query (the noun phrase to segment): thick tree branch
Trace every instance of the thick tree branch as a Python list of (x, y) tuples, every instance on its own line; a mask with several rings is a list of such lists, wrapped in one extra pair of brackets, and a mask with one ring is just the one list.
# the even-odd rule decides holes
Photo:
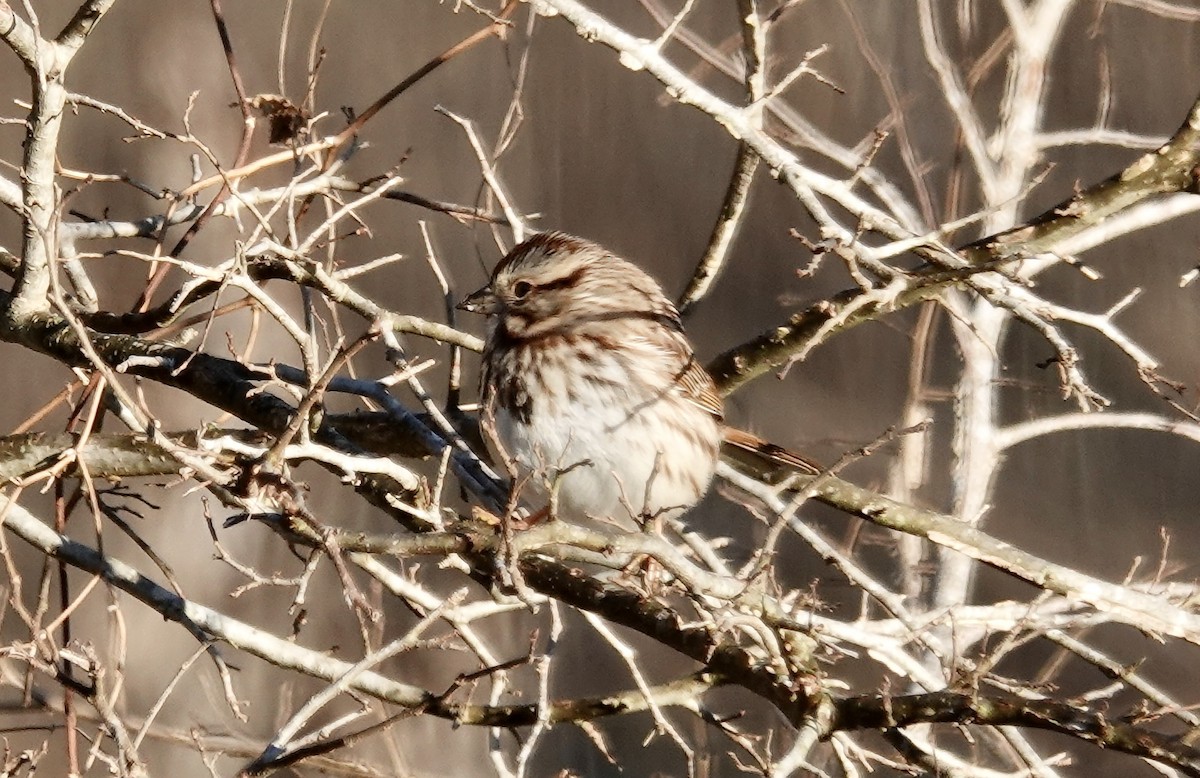
[(826, 732), (868, 729), (883, 730), (930, 723), (981, 724), (999, 726), (1018, 726), (1052, 731), (1089, 741), (1104, 748), (1148, 759), (1177, 768), (1188, 776), (1200, 776), (1200, 752), (1188, 745), (1181, 739), (1160, 734), (1079, 706), (1044, 700), (1003, 698), (949, 691), (903, 696), (866, 696), (835, 700)]
[(16, 14), (8, 2), (0, 2), (0, 37), (23, 62), (28, 72), (33, 73), (43, 66), (40, 62), (40, 57), (48, 53), (47, 43), (39, 38), (32, 26), (22, 18)]
[(59, 33), (55, 40), (57, 44), (65, 49), (69, 57), (73, 57), (75, 52), (79, 50), (105, 13), (114, 5), (115, 0), (87, 0), (77, 10), (75, 14)]
[[(928, 539), (939, 546), (953, 550), (1051, 592), (1091, 605), (1117, 621), (1151, 634), (1173, 636), (1200, 646), (1200, 616), (1166, 595), (1158, 596), (1147, 594), (1127, 585), (1109, 583), (1041, 558), (986, 533), (951, 516), (906, 505), (837, 478), (794, 475), (793, 488), (802, 491), (810, 489), (815, 499), (852, 515), (856, 515), (880, 526)], [(761, 488), (750, 479), (724, 464), (720, 472), (735, 484), (778, 508), (783, 503), (771, 487)]]

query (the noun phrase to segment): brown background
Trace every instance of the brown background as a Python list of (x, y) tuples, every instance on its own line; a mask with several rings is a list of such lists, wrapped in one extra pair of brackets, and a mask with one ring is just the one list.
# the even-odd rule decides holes
[[(651, 269), (673, 293), (682, 289), (706, 243), (734, 158), (735, 142), (707, 116), (668, 102), (652, 77), (620, 67), (610, 49), (583, 43), (562, 19), (542, 19), (534, 27), (521, 131), (501, 162), (501, 173), (519, 209), (542, 215), (536, 224), (594, 238)], [(1096, 431), (1050, 437), (1016, 450), (1000, 475), (988, 529), (1035, 553), (1110, 579), (1120, 579), (1138, 556), (1156, 565), (1166, 527), (1181, 578), (1194, 578), (1200, 448), (1184, 439), (1144, 432)], [(848, 145), (868, 136), (890, 110), (846, 20), (852, 12), (901, 95), (911, 136), (940, 219), (948, 175), (957, 162), (952, 123), (919, 48), (914, 6), (901, 2), (811, 0), (792, 12), (777, 34), (775, 76), (820, 43), (832, 44), (818, 67), (845, 95), (805, 78), (787, 93), (790, 106)], [(119, 105), (150, 124), (178, 130), (189, 93), (198, 92), (191, 127), (224, 161), (232, 158), (241, 129), (232, 88), (206, 2), (120, 0), (72, 66), (70, 89)], [(1200, 37), (1195, 24), (1161, 20), (1119, 5), (1086, 2), (1073, 13), (1053, 58), (1048, 128), (1089, 127), (1097, 114), (1101, 61), (1107, 60), (1114, 89), (1110, 127), (1163, 136), (1173, 131), (1200, 89)], [(911, 311), (842, 334), (782, 377), (761, 379), (731, 399), (729, 415), (736, 421), (828, 461), (898, 422), (910, 357)], [(454, 60), (398, 99), (368, 125), (349, 175), (363, 179), (401, 162), (407, 189), (429, 197), (473, 204), (482, 193), (478, 166), (459, 128), (431, 109), (439, 104), (474, 120), (487, 144), (493, 142), (509, 100), (527, 29), (524, 8), (509, 46), (490, 40)], [(788, 313), (852, 284), (831, 259), (815, 278), (796, 277), (810, 256), (786, 231), (813, 227), (793, 196), (760, 170), (748, 219), (717, 288), (687, 321), (697, 348), (706, 359), (785, 319)], [(1090, 310), (1103, 309), (1138, 285), (1146, 294), (1120, 321), (1162, 361), (1165, 373), (1194, 387), (1200, 379), (1196, 287), (1179, 289), (1177, 278), (1197, 263), (1198, 219), (1189, 218), (1115, 242), (1086, 256), (1104, 278), (1093, 283), (1062, 267), (1038, 279), (1043, 295)], [(480, 26), (480, 17), (446, 3), (355, 0), (333, 3), (322, 44), (328, 49), (316, 95), (331, 130), (343, 105), (360, 110), (426, 60)], [(442, 301), (423, 260), (417, 220), (427, 220), (441, 259), (461, 293), (477, 287), (499, 254), (483, 229), (467, 229), (444, 216), (397, 203), (376, 203), (367, 212), (372, 234), (344, 241), (339, 254), (348, 263), (402, 251), (406, 261), (361, 279), (357, 286), (394, 309), (441, 318)], [(164, 507), (138, 526), (175, 568), (189, 596), (287, 634), (286, 595), (255, 590), (231, 605), (226, 593), (240, 581), (212, 557), (197, 495), (157, 494)], [(208, 668), (190, 675), (161, 718), (165, 725), (229, 734), (254, 749), (315, 684), (294, 682), (250, 657), (239, 657), (238, 693), (252, 702), (245, 726), (227, 717)], [(174, 141), (121, 142), (126, 129), (112, 118), (84, 110), (66, 120), (60, 163), (72, 169), (128, 173), (156, 186), (183, 187), (191, 174), (186, 150)], [(130, 709), (144, 712), (195, 644), (147, 610), (128, 605)], [(483, 775), (483, 734), (454, 731), (442, 723), (416, 720), (398, 725), (392, 739), (415, 775)], [(226, 14), (249, 91), (274, 93), (282, 2), (226, 0)], [(1051, 355), (1038, 336), (1017, 328), (1004, 346), (1011, 387), (1002, 394), (1008, 419), (1061, 410), (1054, 373), (1034, 366)], [(14, 345), (1, 345), (0, 425), (11, 429), (69, 378), (65, 370)], [(1032, 197), (1026, 216), (1117, 170), (1138, 152), (1110, 148), (1051, 152), (1053, 169)], [(1120, 410), (1164, 410), (1113, 347), (1076, 332), (1089, 374)], [(624, 774), (681, 773), (678, 754), (658, 740), (645, 752), (636, 746), (651, 724), (642, 717), (608, 723), (619, 755), (639, 761)], [(538, 775), (571, 765), (589, 775), (615, 774), (578, 732), (562, 727), (540, 751)], [(123, 186), (93, 184), (69, 203), (84, 214), (134, 218), (163, 208)], [(609, 651), (567, 642), (565, 662), (578, 655), (584, 675), (559, 679), (561, 693), (598, 692), (621, 668)], [(256, 526), (221, 533), (231, 552), (264, 571), (295, 567), (277, 542)], [(106, 299), (118, 309), (132, 303), (144, 271), (136, 262), (110, 257), (90, 262)], [(856, 595), (809, 552), (791, 548), (787, 569), (795, 584), (818, 578), (826, 600), (856, 608)], [(300, 94), (307, 42), (320, 2), (296, 2), (287, 68), (289, 96)], [(1194, 700), (1194, 650), (1175, 648), (1150, 665), (1146, 675)], [(737, 34), (733, 2), (700, 1), (687, 26), (715, 44)], [(309, 646), (353, 645), (351, 619), (343, 608), (315, 609), (304, 639)], [(950, 406), (937, 404), (929, 506), (944, 507), (949, 456)], [(742, 553), (754, 540), (742, 511), (715, 498), (696, 517), (707, 531), (733, 535)], [(14, 56), (0, 55), (0, 113), (18, 118), (29, 86)], [(332, 524), (377, 527), (380, 519), (361, 503), (325, 501), (315, 473), (313, 504)], [(193, 427), (213, 413), (171, 392), (149, 388), (168, 424)], [(998, 3), (979, 2), (977, 30), (954, 45), (977, 57), (1003, 25)], [(205, 230), (184, 256), (212, 264), (229, 257), (231, 228), (219, 223)], [(159, 744), (145, 751), (153, 766), (177, 760), (169, 775), (207, 775), (185, 748)], [(644, 36), (657, 32), (637, 3), (618, 0), (597, 7)], [(943, 327), (935, 340), (933, 374), (949, 389), (959, 360)], [(1092, 754), (1078, 775), (1151, 773), (1128, 759)], [(734, 99), (740, 88), (678, 48), (670, 51), (719, 93)], [(985, 573), (978, 595), (981, 601), (1030, 594), (1022, 585)], [(418, 683), (454, 673), (432, 652), (423, 672), (410, 664), (389, 668)], [(882, 453), (848, 472), (863, 485), (881, 485), (889, 457)], [(977, 101), (986, 122), (994, 122), (1001, 75), (983, 82)], [(0, 125), (0, 157), (19, 163), (21, 127)], [(44, 27), (58, 29), (72, 2), (37, 3)], [(886, 144), (876, 164), (906, 183), (894, 142)], [(0, 245), (19, 246), (19, 223), (8, 212), (0, 216)], [(253, 356), (296, 362), (282, 341), (266, 341)], [(512, 652), (522, 651), (530, 624), (513, 624), (507, 638)], [(132, 546), (114, 539), (112, 553), (136, 561)], [(362, 746), (364, 759), (387, 747), (378, 737)], [(729, 762), (718, 757), (713, 774), (737, 775)], [(1035, 668), (1048, 654), (1032, 649), (1023, 656)], [(91, 614), (96, 628), (79, 631), (103, 636), (103, 616)], [(833, 531), (845, 520), (813, 513)], [(219, 332), (208, 349), (227, 354)], [(1060, 680), (1095, 686), (1098, 677)]]

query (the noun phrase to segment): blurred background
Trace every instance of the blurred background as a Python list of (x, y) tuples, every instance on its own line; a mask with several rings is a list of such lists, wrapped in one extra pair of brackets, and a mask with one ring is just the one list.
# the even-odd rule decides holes
[[(535, 19), (523, 5), (506, 40), (488, 40), (455, 58), (400, 96), (366, 126), (345, 174), (359, 181), (397, 169), (409, 193), (470, 206), (488, 201), (477, 158), (460, 127), (433, 109), (438, 105), (472, 121), (492, 154), (519, 87), (520, 122), (496, 164), (513, 203), (538, 229), (561, 229), (595, 240), (650, 269), (673, 295), (682, 292), (709, 239), (735, 159), (736, 142), (708, 116), (673, 101), (650, 75), (622, 67), (611, 50), (585, 41), (561, 18)], [(1190, 550), (1200, 542), (1200, 447), (1181, 436), (1130, 430), (1097, 430), (1044, 437), (1014, 450), (998, 473), (986, 528), (1034, 553), (1113, 581), (1158, 566), (1168, 532), (1167, 570), (1186, 581), (1198, 575)], [(972, 213), (981, 203), (939, 86), (921, 48), (915, 2), (809, 0), (790, 4), (771, 33), (770, 78), (779, 79), (817, 46), (829, 46), (812, 64), (833, 86), (803, 76), (780, 99), (790, 110), (848, 148), (869, 148), (877, 128), (890, 132), (873, 161), (935, 224)], [(318, 46), (324, 52), (313, 98), (321, 133), (340, 129), (343, 110), (360, 111), (423, 63), (486, 23), (464, 4), (373, 0), (225, 0), (224, 10), (246, 90), (303, 99), (313, 31), (324, 17)], [(1200, 90), (1200, 16), (1183, 2), (1177, 15), (1151, 13), (1130, 2), (1076, 2), (1052, 54), (1045, 131), (1104, 127), (1161, 140), (1175, 131)], [(242, 119), (207, 2), (119, 0), (73, 63), (68, 88), (119, 107), (152, 126), (180, 132), (190, 97), (190, 131), (226, 163), (236, 154)], [(758, 380), (728, 399), (730, 420), (828, 462), (899, 424), (910, 387), (915, 309), (842, 333), (783, 374)], [(1176, 399), (1193, 409), (1200, 375), (1198, 286), (1180, 288), (1179, 277), (1200, 262), (1200, 218), (1187, 217), (1107, 243), (1083, 257), (1099, 280), (1062, 266), (1037, 277), (1039, 294), (1082, 310), (1103, 311), (1138, 286), (1144, 293), (1119, 320), (1187, 390)], [(687, 317), (688, 331), (705, 361), (855, 283), (833, 258), (802, 278), (812, 256), (789, 230), (820, 240), (796, 197), (761, 168), (753, 185), (749, 212), (714, 292)], [(356, 279), (355, 286), (392, 310), (444, 320), (444, 299), (426, 262), (419, 222), (426, 222), (438, 259), (460, 296), (480, 286), (501, 253), (489, 229), (403, 203), (378, 201), (364, 210), (367, 229), (340, 242), (336, 259), (349, 266), (399, 251), (404, 260)], [(167, 559), (190, 597), (287, 636), (289, 593), (261, 587), (229, 599), (244, 580), (214, 558), (199, 494), (161, 490), (137, 530)], [(252, 756), (293, 708), (320, 686), (230, 651), (249, 721), (231, 717), (209, 666), (187, 674), (158, 721), (165, 731), (196, 732)], [(191, 149), (175, 140), (125, 140), (129, 129), (114, 117), (79, 108), (66, 119), (59, 161), (64, 170), (126, 174), (155, 188), (183, 189), (192, 179)], [(418, 716), (356, 747), (355, 758), (417, 776), (486, 775), (486, 736)], [(126, 710), (145, 712), (196, 646), (184, 632), (143, 608), (125, 607)], [(953, 411), (949, 397), (961, 364), (942, 313), (928, 348), (923, 390), (934, 424), (928, 436), (928, 479), (917, 493), (921, 505), (947, 509)], [(1002, 419), (1014, 421), (1063, 410), (1056, 371), (1037, 366), (1053, 354), (1039, 335), (1015, 326), (1003, 342)], [(1027, 218), (1126, 166), (1144, 150), (1111, 143), (1049, 147), (1021, 215)], [(0, 426), (13, 430), (71, 379), (66, 368), (15, 345), (0, 344)], [(1176, 413), (1146, 388), (1127, 359), (1093, 333), (1070, 328), (1088, 374), (1117, 410)], [(1107, 626), (1093, 638), (1187, 701), (1197, 698), (1194, 649), (1127, 642), (1134, 631)], [(1007, 28), (1000, 2), (935, 1), (951, 54), (972, 63), (984, 57)], [(633, 715), (603, 723), (625, 775), (684, 774), (675, 748), (659, 737), (641, 751), (650, 717)], [(81, 217), (133, 219), (165, 211), (166, 205), (124, 184), (63, 180), (70, 209)], [(556, 677), (558, 694), (600, 693), (623, 670), (619, 658), (582, 630), (563, 645), (563, 667), (577, 659), (585, 674)], [(19, 164), (28, 79), (15, 56), (0, 53), (0, 154), (12, 178)], [(533, 775), (618, 773), (579, 731), (562, 726), (540, 746)], [(861, 595), (801, 544), (790, 544), (780, 565), (796, 588), (813, 581), (831, 612), (849, 618)], [(735, 65), (741, 37), (732, 0), (699, 0), (682, 25), (687, 35)], [(299, 564), (274, 536), (252, 523), (218, 533), (228, 552), (262, 572), (296, 574)], [(718, 493), (693, 515), (702, 532), (733, 537), (730, 555), (745, 560), (765, 530)], [(143, 285), (145, 268), (136, 260), (107, 256), (87, 260), (105, 308), (129, 309)], [(314, 512), (339, 527), (387, 527), (365, 503), (339, 500), (328, 475), (310, 472)], [(354, 655), (353, 617), (344, 607), (313, 607), (301, 641), (311, 647)], [(147, 385), (146, 393), (170, 429), (237, 423), (174, 391)], [(442, 652), (426, 650), (382, 670), (437, 688), (472, 666)], [(153, 774), (209, 775), (190, 743), (163, 736), (142, 747)], [(676, 4), (612, 0), (593, 7), (634, 34), (653, 38), (663, 29), (651, 11), (674, 13)], [(739, 102), (744, 88), (688, 47), (675, 42), (666, 51), (684, 71), (722, 97)], [(833, 535), (876, 545), (879, 570), (893, 562), (889, 535), (810, 505), (805, 512)], [(221, 218), (202, 230), (182, 256), (201, 265), (229, 259), (238, 225)], [(46, 733), (14, 731), (42, 717), (15, 710), (24, 692), (8, 687), (0, 725), (17, 748), (42, 742)], [(1006, 72), (1002, 58), (972, 88), (984, 124), (995, 124)], [(1143, 764), (1091, 750), (1075, 775), (1152, 774)], [(978, 602), (1031, 597), (1032, 588), (986, 571), (974, 595)], [(538, 622), (531, 616), (494, 628), (497, 651), (519, 656)], [(886, 449), (843, 474), (860, 485), (883, 489), (893, 460)], [(248, 359), (296, 364), (295, 348), (278, 334), (261, 337)], [(249, 318), (233, 314), (208, 338), (207, 351), (229, 357), (224, 330), (242, 344)], [(77, 615), (76, 634), (119, 643), (100, 607)], [(1028, 678), (1053, 660), (1053, 651), (1035, 646), (1014, 656), (1012, 672)], [(34, 2), (43, 29), (59, 29), (76, 7), (67, 0)], [(722, 711), (745, 707), (771, 725), (773, 714), (731, 691), (718, 696)], [(849, 663), (830, 670), (868, 693), (880, 680)], [(20, 246), (20, 221), (0, 212), (0, 246)], [(1063, 690), (1090, 688), (1098, 679), (1083, 671), (1053, 676)], [(144, 562), (131, 542), (113, 535), (106, 551), (141, 566)], [(730, 756), (714, 752), (705, 775), (739, 775)], [(281, 186), (291, 171), (283, 165), (246, 185)], [(802, 160), (841, 178), (850, 173), (807, 151)], [(339, 586), (326, 570), (313, 583), (313, 600)], [(269, 286), (290, 309), (300, 310), (295, 289)], [(413, 339), (414, 354), (442, 358), (438, 345)], [(653, 671), (674, 675), (683, 661), (663, 657)], [(981, 236), (970, 225), (949, 238), (957, 246)], [(1066, 740), (1037, 736), (1046, 753), (1068, 747)], [(426, 375), (427, 387), (444, 385), (444, 363)], [(900, 132), (915, 154), (915, 171), (901, 156)], [(475, 358), (468, 354), (467, 395), (474, 397)], [(60, 431), (65, 415), (58, 413), (37, 428)], [(24, 577), (36, 581), (42, 562), (31, 556)], [(271, 153), (260, 131), (250, 158)], [(239, 761), (223, 757), (214, 774), (228, 774)], [(458, 325), (481, 335), (483, 322), (467, 318)], [(689, 725), (699, 751), (707, 741), (703, 729)], [(767, 126), (789, 141), (788, 128), (775, 119)], [(366, 325), (344, 319), (353, 334)]]

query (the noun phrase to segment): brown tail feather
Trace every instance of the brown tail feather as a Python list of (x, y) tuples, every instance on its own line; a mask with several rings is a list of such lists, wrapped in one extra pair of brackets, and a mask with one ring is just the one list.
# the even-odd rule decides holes
[(819, 464), (797, 453), (774, 444), (746, 431), (731, 427), (724, 427), (723, 438), (726, 446), (737, 452), (745, 452), (756, 457), (760, 457), (777, 464), (796, 469), (801, 472), (817, 475), (824, 470)]

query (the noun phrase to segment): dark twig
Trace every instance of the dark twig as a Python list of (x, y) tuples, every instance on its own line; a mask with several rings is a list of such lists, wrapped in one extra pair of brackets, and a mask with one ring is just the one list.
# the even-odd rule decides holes
[[(714, 226), (704, 255), (698, 263), (687, 288), (679, 300), (680, 313), (685, 315), (707, 294), (727, 259), (748, 206), (750, 191), (760, 158), (748, 143), (741, 141), (738, 145), (737, 156), (718, 219)], [(748, 102), (759, 109), (766, 95), (765, 76), (766, 48), (766, 33), (757, 0), (739, 0), (738, 7), (742, 22), (743, 52), (746, 64), (745, 78)]]

